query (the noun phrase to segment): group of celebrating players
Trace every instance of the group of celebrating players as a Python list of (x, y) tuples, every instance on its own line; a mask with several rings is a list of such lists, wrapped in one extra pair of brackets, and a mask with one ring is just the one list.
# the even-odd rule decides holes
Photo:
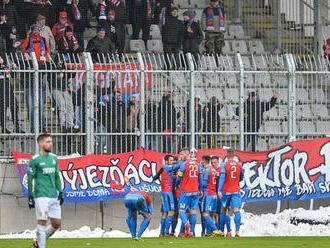
[[(179, 159), (172, 155), (165, 155), (163, 167), (155, 175), (154, 180), (160, 180), (161, 185), (162, 209), (160, 236), (174, 236), (179, 217), (181, 221), (179, 237), (194, 237), (197, 218), (197, 208), (201, 208), (202, 236), (231, 237), (231, 221), (229, 212), (232, 208), (234, 213), (235, 231), (235, 236), (239, 236), (241, 220), (240, 210), (242, 203), (239, 184), (243, 177), (242, 165), (237, 161), (234, 149), (228, 149), (226, 156), (221, 163), (218, 157), (203, 156), (199, 164), (196, 159), (194, 152), (190, 152), (186, 147), (179, 152)], [(40, 134), (37, 139), (39, 146), (39, 153), (32, 157), (29, 162), (28, 177), (29, 208), (35, 208), (37, 221), (37, 236), (32, 245), (37, 248), (46, 248), (46, 241), (61, 227), (61, 206), (64, 200), (63, 187), (61, 182), (57, 156), (51, 152), (53, 144), (51, 134)], [(132, 189), (125, 197), (124, 204), (127, 210), (126, 221), (133, 239), (139, 241), (150, 222), (153, 211), (153, 205), (151, 199), (146, 193)], [(143, 220), (137, 233), (137, 214), (143, 215)], [(49, 219), (51, 224), (46, 226)], [(225, 236), (225, 226), (227, 231)]]
[[(242, 165), (237, 161), (234, 149), (228, 149), (225, 159), (220, 163), (219, 157), (215, 156), (203, 156), (200, 163), (197, 162), (194, 155), (186, 148), (182, 148), (179, 154), (179, 158), (172, 155), (165, 155), (163, 167), (159, 170), (154, 180), (160, 179), (162, 200), (160, 237), (169, 237), (174, 236), (179, 217), (181, 221), (180, 232), (178, 236), (183, 238), (195, 236), (195, 228), (197, 221), (197, 212), (198, 206), (201, 213), (202, 231), (201, 236), (218, 237), (232, 237), (231, 230), (231, 218), (229, 213), (232, 208), (234, 214), (235, 232), (235, 236), (238, 237), (241, 223), (241, 216), (240, 209), (242, 204), (242, 200), (240, 190), (240, 182), (243, 178), (243, 172)], [(127, 215), (126, 220), (133, 239), (140, 240), (143, 233), (149, 224), (153, 210), (152, 202), (148, 195), (143, 192), (133, 191), (126, 195), (124, 203), (127, 209)], [(144, 218), (142, 222), (138, 233), (136, 234), (136, 218), (137, 213), (141, 214)]]

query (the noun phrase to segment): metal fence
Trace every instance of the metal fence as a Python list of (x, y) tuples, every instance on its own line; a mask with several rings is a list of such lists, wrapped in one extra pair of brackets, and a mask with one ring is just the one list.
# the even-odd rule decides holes
[(330, 133), (330, 124), (329, 108), (330, 103), (329, 62), (313, 56), (274, 55), (246, 56), (200, 56), (195, 58), (188, 54), (177, 57), (155, 54), (143, 54), (115, 56), (103, 56), (93, 60), (87, 52), (80, 57), (62, 55), (45, 64), (39, 64), (34, 56), (28, 59), (18, 54), (7, 55), (4, 59), (0, 73), (1, 81), (1, 119), (0, 148), (1, 156), (10, 156), (13, 149), (26, 152), (36, 152), (35, 137), (42, 132), (51, 132), (55, 141), (54, 152), (61, 155), (74, 153), (85, 154), (94, 153), (99, 154), (131, 151), (141, 147), (164, 152), (175, 152), (181, 147), (186, 146), (200, 148), (230, 146), (245, 150), (264, 150), (295, 139), (320, 137)]

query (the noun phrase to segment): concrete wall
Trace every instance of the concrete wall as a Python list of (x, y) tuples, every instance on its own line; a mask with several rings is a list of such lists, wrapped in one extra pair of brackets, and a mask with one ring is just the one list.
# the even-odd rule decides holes
[[(21, 232), (27, 229), (35, 229), (35, 211), (28, 209), (27, 200), (20, 196), (21, 192), (20, 185), (14, 165), (0, 165), (0, 234), (14, 232)], [(70, 203), (65, 203), (62, 208), (63, 212), (63, 229), (68, 230), (78, 229), (83, 226), (90, 226), (91, 228), (102, 227), (102, 215), (100, 209), (100, 203), (80, 203), (76, 204)], [(121, 230), (128, 231), (125, 220), (125, 211), (122, 199), (109, 201), (104, 203), (104, 213), (103, 217), (105, 230)], [(271, 202), (267, 203), (252, 203), (246, 204), (245, 210), (256, 214), (269, 213), (275, 213), (276, 209), (276, 202)], [(160, 198), (158, 194), (153, 194), (155, 214), (151, 223), (151, 228), (156, 228), (159, 226)], [(288, 202), (282, 202), (282, 211), (286, 208), (296, 208), (300, 207), (309, 208), (309, 201), (292, 201)], [(314, 208), (321, 206), (326, 206), (330, 205), (330, 199), (316, 200), (314, 204)]]

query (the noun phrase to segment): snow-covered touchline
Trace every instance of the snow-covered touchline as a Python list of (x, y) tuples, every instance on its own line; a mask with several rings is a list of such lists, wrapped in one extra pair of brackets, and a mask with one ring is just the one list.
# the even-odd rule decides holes
[[(330, 207), (325, 207), (318, 210), (310, 210), (298, 209), (286, 210), (278, 214), (272, 214), (254, 215), (250, 213), (242, 213), (242, 217), (241, 236), (302, 236), (330, 236), (330, 224), (324, 225), (299, 224), (297, 225), (291, 224), (290, 220), (294, 218), (317, 222), (323, 222), (326, 220), (330, 220)], [(100, 228), (91, 229), (89, 226), (84, 226), (77, 230), (71, 231), (63, 230), (56, 232), (53, 238), (126, 238), (130, 237), (130, 234), (126, 232), (116, 230), (110, 231), (105, 231)], [(0, 239), (8, 239), (21, 238), (27, 239), (35, 237), (35, 230), (27, 230), (21, 233), (13, 233), (0, 235)], [(147, 229), (143, 236), (146, 237), (158, 237), (159, 233), (159, 228), (154, 230)], [(201, 232), (201, 225), (196, 225), (196, 235), (199, 236)], [(176, 230), (179, 230), (180, 222)], [(153, 221), (158, 221), (158, 219), (153, 219)], [(234, 231), (234, 226), (232, 226), (232, 227)]]

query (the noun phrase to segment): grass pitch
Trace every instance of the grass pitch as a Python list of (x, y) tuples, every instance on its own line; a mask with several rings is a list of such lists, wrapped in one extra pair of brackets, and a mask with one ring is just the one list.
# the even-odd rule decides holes
[[(129, 239), (106, 238), (102, 239), (50, 239), (47, 243), (47, 248), (82, 248), (86, 247), (95, 248), (105, 248), (109, 247), (120, 248), (159, 248), (157, 247), (166, 248), (217, 248), (222, 247), (245, 248), (278, 248), (305, 247), (330, 248), (330, 237), (272, 237), (250, 238), (244, 238), (234, 238), (230, 239), (220, 238), (194, 238), (190, 239), (170, 238), (146, 238), (141, 242), (134, 241)], [(13, 248), (31, 248), (31, 240), (0, 240), (0, 247)]]

